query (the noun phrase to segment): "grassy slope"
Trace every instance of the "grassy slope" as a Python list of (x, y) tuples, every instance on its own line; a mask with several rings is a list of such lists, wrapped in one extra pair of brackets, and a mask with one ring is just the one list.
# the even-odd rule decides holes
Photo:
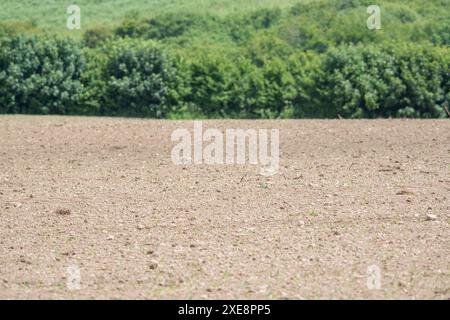
[[(47, 30), (56, 33), (80, 38), (84, 31), (100, 26), (112, 27), (117, 26), (128, 16), (146, 18), (154, 17), (169, 13), (207, 13), (220, 16), (240, 14), (260, 8), (276, 7), (280, 8), (291, 7), (298, 3), (312, 3), (312, 5), (302, 6), (294, 16), (284, 16), (277, 24), (282, 26), (287, 33), (305, 33), (306, 28), (318, 38), (328, 38), (342, 42), (358, 42), (360, 37), (367, 37), (366, 19), (367, 19), (366, 7), (372, 0), (0, 0), (0, 22), (12, 26), (13, 30)], [(376, 40), (387, 39), (413, 41), (429, 40), (429, 29), (437, 30), (441, 37), (446, 38), (443, 43), (450, 43), (450, 10), (450, 0), (376, 0), (382, 8), (382, 19), (383, 29), (377, 33)], [(223, 27), (210, 28), (191, 28), (188, 38), (191, 43), (200, 38), (201, 45), (223, 42)], [(66, 30), (67, 6), (73, 3), (78, 4), (82, 10), (82, 31), (70, 31)], [(355, 34), (355, 39), (340, 39), (349, 34)], [(301, 39), (296, 39), (297, 43), (301, 43)], [(36, 27), (30, 29), (30, 24)]]
[(83, 28), (89, 28), (98, 24), (115, 24), (128, 14), (136, 12), (143, 16), (150, 16), (170, 12), (195, 12), (199, 13), (206, 12), (212, 13), (220, 15), (236, 12), (243, 12), (258, 8), (277, 7), (285, 7), (301, 1), (298, 0), (2, 0), (0, 3), (0, 21), (5, 22), (12, 22), (17, 21), (34, 23), (37, 27), (57, 31), (65, 32), (66, 10), (70, 4), (76, 4), (80, 6), (82, 10), (82, 18)]

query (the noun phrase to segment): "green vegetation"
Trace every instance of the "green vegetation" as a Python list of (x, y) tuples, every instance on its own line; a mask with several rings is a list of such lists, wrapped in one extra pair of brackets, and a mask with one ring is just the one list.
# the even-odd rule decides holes
[(59, 114), (71, 114), (83, 112), (81, 103), (84, 90), (81, 80), (82, 74), (85, 69), (85, 60), (80, 47), (71, 41), (66, 40), (14, 37), (2, 41), (0, 49), (0, 112), (5, 113)]
[(376, 1), (382, 9), (382, 30), (371, 31), (366, 27), (367, 7), (373, 1), (361, 0), (321, 0), (311, 1), (277, 0), (241, 1), (233, 0), (111, 1), (75, 1), (82, 9), (82, 31), (68, 31), (65, 27), (67, 1), (22, 1), (20, 5), (15, 1), (5, 0), (0, 11), (0, 113), (76, 114), (176, 118), (206, 117), (255, 118), (315, 117), (319, 118), (446, 117), (445, 106), (450, 103), (450, 0), (412, 0)]
[(42, 29), (57, 33), (65, 32), (66, 12), (69, 5), (75, 4), (81, 7), (83, 16), (83, 28), (92, 28), (98, 25), (107, 25), (113, 27), (124, 18), (138, 14), (144, 17), (155, 17), (169, 13), (173, 14), (186, 13), (209, 14), (220, 16), (224, 16), (229, 14), (250, 12), (260, 8), (287, 8), (300, 0), (247, 0), (243, 1), (237, 0), (117, 0), (2, 0), (0, 4), (0, 21), (11, 23), (32, 24)]
[(314, 210), (310, 210), (309, 212), (308, 210), (308, 215), (314, 217), (316, 217), (320, 215), (320, 213), (318, 211)]

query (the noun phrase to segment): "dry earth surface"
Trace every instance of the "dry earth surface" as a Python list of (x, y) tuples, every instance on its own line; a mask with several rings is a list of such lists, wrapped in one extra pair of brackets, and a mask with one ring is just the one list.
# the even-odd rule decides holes
[[(192, 121), (168, 121), (66, 117), (0, 116), (0, 299), (51, 298), (105, 298), (109, 299), (198, 298), (314, 299), (319, 298), (407, 298), (450, 299), (450, 120), (295, 121), (205, 121), (205, 127), (230, 128), (280, 128), (281, 167), (279, 174), (271, 177), (259, 176), (257, 166), (177, 166), (171, 162), (171, 132), (177, 128), (193, 128)], [(381, 269), (381, 289), (369, 290), (367, 268), (374, 265)], [(80, 269), (80, 290), (68, 290), (67, 283), (70, 266)]]

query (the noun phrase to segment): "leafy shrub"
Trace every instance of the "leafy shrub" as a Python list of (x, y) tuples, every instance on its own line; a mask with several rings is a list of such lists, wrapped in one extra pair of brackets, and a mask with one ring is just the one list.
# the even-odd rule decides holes
[(243, 49), (245, 56), (250, 58), (252, 62), (258, 66), (264, 65), (264, 61), (269, 57), (280, 58), (284, 59), (287, 58), (295, 52), (296, 50), (285, 41), (282, 39), (271, 34), (262, 33), (252, 39), (248, 43)]
[(321, 98), (318, 104), (318, 108), (344, 117), (357, 118), (396, 117), (441, 117), (445, 115), (443, 107), (446, 93), (445, 78), (450, 68), (445, 57), (449, 54), (449, 50), (415, 45), (405, 45), (403, 46), (381, 48), (372, 46), (368, 47), (357, 46), (343, 47), (330, 50), (324, 59), (321, 72), (316, 80), (316, 95)]
[(194, 54), (188, 61), (190, 72), (190, 84), (191, 92), (188, 98), (190, 103), (198, 106), (205, 116), (210, 117), (276, 118), (282, 115), (286, 109), (292, 106), (293, 99), (296, 94), (295, 80), (283, 58), (288, 58), (261, 54), (257, 55), (249, 47), (246, 52), (247, 57), (239, 53), (230, 54), (226, 56), (207, 51), (201, 51)]
[(323, 36), (323, 32), (317, 26), (313, 25), (308, 25), (299, 21), (289, 22), (282, 25), (279, 30), (279, 34), (281, 38), (287, 42), (290, 46), (298, 49), (307, 50), (314, 50), (318, 52), (325, 52), (332, 42), (328, 40)]
[(98, 47), (107, 40), (113, 36), (113, 31), (110, 27), (104, 26), (97, 26), (97, 27), (87, 30), (83, 35), (83, 44), (89, 48), (94, 48)]
[(417, 19), (418, 18), (416, 13), (412, 10), (406, 7), (401, 7), (393, 12), (393, 13), (398, 20), (402, 23), (410, 23), (416, 21)]
[(157, 16), (150, 19), (128, 18), (115, 30), (115, 34), (120, 37), (128, 37), (148, 39), (156, 39), (160, 40), (169, 38), (178, 37), (189, 31), (195, 27), (199, 27), (207, 25), (213, 19), (209, 16), (203, 15), (202, 16), (189, 13), (183, 14), (178, 14), (169, 13)]
[(203, 112), (206, 115), (214, 117), (221, 117), (229, 114), (232, 108), (238, 108), (230, 103), (232, 95), (232, 90), (233, 82), (236, 78), (236, 66), (228, 59), (226, 59), (219, 55), (201, 51), (192, 56), (188, 61), (191, 76), (190, 83), (192, 90), (188, 97), (188, 101), (198, 106)]
[(450, 46), (450, 22), (440, 22), (438, 23), (433, 23), (428, 25), (423, 28), (423, 33), (424, 33), (423, 37), (430, 40), (433, 44)]
[(322, 69), (323, 55), (318, 55), (311, 51), (294, 54), (288, 58), (286, 62), (291, 74), (294, 79), (294, 85), (295, 93), (292, 97), (292, 117), (303, 118), (334, 118), (336, 113), (331, 110), (330, 105), (326, 108), (322, 108), (320, 103), (321, 99), (319, 92), (318, 94), (317, 86), (320, 80), (325, 78)]
[(172, 90), (176, 90), (177, 79), (176, 70), (172, 62), (158, 45), (151, 42), (128, 40), (110, 41), (105, 47), (105, 62), (99, 72), (100, 76), (101, 96), (101, 113), (109, 115), (148, 117), (164, 117), (169, 111), (168, 101)]
[(345, 10), (356, 8), (362, 6), (362, 2), (359, 0), (337, 0), (339, 1), (335, 1), (335, 5), (336, 9), (340, 11)]
[(73, 41), (57, 39), (18, 36), (8, 39), (2, 39), (0, 49), (0, 112), (7, 113), (46, 114), (73, 114), (79, 112), (82, 102), (84, 88), (80, 78), (85, 67), (85, 61), (83, 53), (79, 45)]
[(250, 39), (253, 34), (257, 31), (260, 30), (268, 29), (275, 25), (280, 21), (281, 15), (281, 9), (260, 9), (248, 14), (228, 17), (223, 22), (232, 40), (238, 43), (244, 42)]
[(0, 22), (0, 38), (3, 37), (11, 37), (26, 33), (27, 34), (39, 33), (39, 31), (35, 23), (36, 22), (30, 21), (17, 21), (13, 22)]
[(148, 28), (146, 31), (145, 37), (149, 39), (162, 39), (172, 37), (176, 37), (181, 35), (188, 31), (194, 24), (199, 22), (203, 18), (190, 14), (176, 14), (167, 14), (153, 18), (148, 21)]

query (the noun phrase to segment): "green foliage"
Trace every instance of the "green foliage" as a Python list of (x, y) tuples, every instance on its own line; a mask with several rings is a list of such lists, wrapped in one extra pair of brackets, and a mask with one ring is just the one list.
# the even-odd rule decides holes
[(210, 117), (223, 117), (232, 114), (239, 114), (240, 106), (236, 103), (241, 97), (235, 95), (236, 89), (239, 89), (235, 81), (238, 77), (239, 70), (232, 60), (224, 57), (218, 54), (199, 51), (192, 57), (188, 61), (190, 73), (190, 82), (191, 92), (187, 98), (188, 102), (198, 106), (204, 114)]
[(5, 22), (0, 22), (0, 38), (5, 37), (11, 37), (19, 35), (25, 33), (30, 34), (39, 32), (39, 30), (36, 25), (33, 21), (24, 21), (26, 22), (14, 21), (16, 22), (3, 23)]
[(124, 21), (121, 26), (118, 27), (115, 32), (119, 37), (132, 37), (148, 39), (162, 39), (181, 36), (182, 35), (195, 25), (201, 25), (203, 20), (207, 20), (203, 17), (192, 14), (175, 14), (169, 13), (154, 18), (142, 20), (134, 17), (129, 18)]
[[(47, 15), (18, 18), (11, 0), (5, 0), (3, 6), (11, 18), (0, 24), (0, 112), (19, 113), (96, 114), (100, 115), (180, 118), (199, 117), (265, 118), (306, 117), (333, 118), (420, 117), (445, 117), (444, 105), (450, 103), (450, 22), (449, 0), (433, 0), (425, 2), (418, 0), (380, 0), (376, 3), (382, 7), (382, 29), (374, 32), (367, 29), (367, 6), (373, 4), (371, 0), (319, 0), (313, 1), (291, 0), (219, 0), (127, 1), (127, 10), (112, 10), (121, 6), (116, 0), (76, 1), (83, 8), (82, 32), (63, 32), (79, 41), (61, 40), (53, 35), (42, 36), (48, 27), (51, 33), (59, 33), (66, 21), (42, 21)], [(59, 9), (57, 2), (39, 2), (35, 0), (23, 0), (29, 4), (23, 12), (40, 12), (43, 5), (50, 11)], [(105, 17), (104, 3), (110, 4), (110, 17)]]
[(280, 27), (279, 32), (279, 37), (283, 39), (292, 47), (302, 50), (313, 50), (321, 53), (326, 51), (331, 42), (325, 38), (324, 33), (314, 24), (306, 24), (300, 21), (289, 21)]
[(228, 17), (223, 21), (224, 27), (227, 31), (232, 40), (237, 43), (242, 43), (250, 39), (253, 34), (257, 31), (271, 28), (279, 22), (281, 17), (281, 9), (261, 9), (254, 12), (247, 14)]
[(258, 66), (262, 66), (266, 58), (269, 57), (287, 58), (288, 57), (297, 51), (284, 40), (269, 33), (261, 33), (256, 37), (252, 38), (243, 49), (244, 55), (250, 58), (252, 62)]
[(99, 99), (101, 103), (101, 113), (108, 115), (155, 117), (164, 117), (170, 109), (167, 103), (171, 90), (176, 86), (177, 80), (176, 71), (171, 60), (167, 56), (155, 43), (149, 42), (129, 40), (111, 41), (104, 47), (105, 63), (101, 66), (99, 71), (101, 92)]
[(236, 13), (247, 13), (260, 9), (278, 7), (284, 8), (303, 0), (213, 0), (134, 0), (121, 1), (117, 0), (79, 0), (73, 1), (51, 0), (44, 1), (40, 0), (1, 0), (0, 21), (27, 21), (36, 20), (37, 27), (57, 33), (62, 33), (65, 26), (65, 14), (67, 7), (71, 4), (76, 4), (82, 8), (82, 29), (92, 29), (98, 24), (102, 25), (120, 22), (125, 17), (135, 13), (142, 17), (155, 17), (167, 14), (181, 14), (190, 13), (200, 15), (207, 15), (224, 16)]
[(137, 16), (131, 16), (125, 19), (120, 26), (116, 28), (115, 34), (120, 37), (127, 37), (170, 41), (174, 38), (179, 38), (187, 34), (190, 37), (194, 38), (200, 35), (204, 36), (204, 30), (208, 30), (207, 34), (211, 36), (212, 30), (218, 35), (235, 43), (241, 44), (250, 39), (256, 31), (261, 30), (268, 29), (275, 25), (281, 18), (281, 9), (261, 9), (254, 12), (243, 14), (220, 17), (207, 14), (200, 15), (189, 13), (167, 13), (148, 19), (142, 19)]
[(65, 40), (18, 36), (10, 39), (3, 39), (0, 44), (0, 112), (7, 113), (52, 114), (70, 114), (79, 112), (84, 88), (80, 78), (85, 68), (85, 60), (80, 47), (72, 41)]
[(342, 47), (330, 50), (325, 57), (315, 86), (316, 94), (320, 99), (317, 104), (318, 108), (329, 112), (329, 116), (339, 116), (355, 118), (398, 117), (442, 117), (446, 114), (443, 108), (448, 90), (445, 83), (450, 69), (447, 58), (450, 54), (450, 50), (416, 45), (398, 45), (384, 48), (372, 46), (367, 47), (359, 46)]
[(106, 26), (96, 26), (96, 27), (88, 30), (84, 33), (83, 38), (83, 42), (86, 47), (91, 48), (95, 48), (100, 46), (109, 39), (113, 37), (113, 31), (110, 27)]

